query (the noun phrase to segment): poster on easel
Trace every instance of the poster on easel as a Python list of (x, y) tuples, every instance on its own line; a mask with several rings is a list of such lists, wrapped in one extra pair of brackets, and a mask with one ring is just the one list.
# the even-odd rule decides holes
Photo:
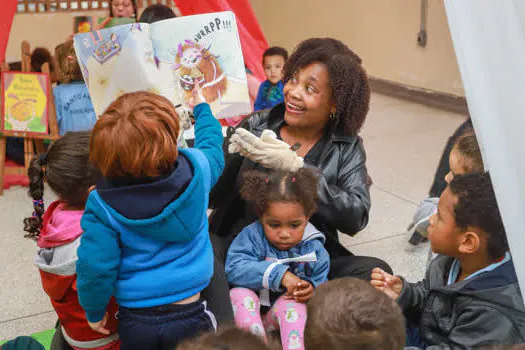
[(6, 134), (23, 136), (38, 135), (44, 135), (48, 134), (48, 118), (49, 120), (48, 109), (49, 93), (48, 89), (49, 83), (49, 77), (47, 74), (37, 73), (3, 72), (2, 75), (2, 87), (1, 92), (2, 96), (1, 131)]
[(152, 24), (138, 23), (124, 25), (93, 32), (75, 35), (74, 42), (75, 50), (97, 115), (101, 115), (111, 102), (125, 93), (137, 91), (150, 91), (168, 98), (175, 106), (190, 107), (192, 92), (196, 82), (200, 84), (203, 97), (209, 103), (216, 118), (228, 118), (247, 114), (251, 112), (244, 62), (234, 12), (219, 12), (164, 20)]

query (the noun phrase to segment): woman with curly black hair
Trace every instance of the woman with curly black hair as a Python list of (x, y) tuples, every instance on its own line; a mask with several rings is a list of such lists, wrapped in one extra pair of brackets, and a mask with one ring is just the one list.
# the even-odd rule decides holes
[(211, 288), (207, 294), (212, 309), (221, 321), (226, 318), (216, 305), (223, 274), (221, 265), (230, 242), (244, 227), (257, 219), (255, 213), (238, 194), (238, 183), (242, 173), (250, 169), (276, 169), (294, 171), (303, 166), (317, 169), (320, 176), (318, 208), (309, 221), (326, 236), (325, 246), (331, 257), (330, 278), (349, 276), (369, 279), (371, 271), (375, 266), (383, 266), (388, 270), (392, 270), (386, 263), (376, 258), (355, 256), (339, 243), (338, 231), (352, 236), (365, 228), (368, 222), (370, 206), (369, 188), (371, 181), (365, 165), (366, 157), (362, 140), (358, 135), (369, 109), (370, 91), (367, 75), (358, 56), (339, 40), (328, 38), (312, 38), (300, 43), (290, 58), (285, 68), (284, 103), (276, 106), (272, 109), (258, 112), (245, 119), (225, 143), (226, 154), (226, 166), (222, 176), (210, 195), (210, 207), (214, 210), (210, 218), (210, 227), (216, 255), (216, 269)]

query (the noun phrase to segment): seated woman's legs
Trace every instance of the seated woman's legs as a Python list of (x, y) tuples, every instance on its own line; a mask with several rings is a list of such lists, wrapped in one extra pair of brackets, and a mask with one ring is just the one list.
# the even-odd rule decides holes
[(370, 281), (371, 277), (371, 273), (374, 268), (379, 267), (389, 274), (393, 274), (391, 267), (385, 262), (378, 258), (363, 256), (355, 256), (342, 256), (335, 258), (330, 261), (330, 269), (329, 278), (330, 280), (344, 277), (354, 277), (365, 280)]

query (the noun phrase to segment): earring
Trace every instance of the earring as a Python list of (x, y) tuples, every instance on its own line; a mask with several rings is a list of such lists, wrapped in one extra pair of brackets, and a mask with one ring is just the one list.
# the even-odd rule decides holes
[(338, 118), (337, 117), (336, 113), (330, 113), (329, 118), (333, 121), (334, 121)]

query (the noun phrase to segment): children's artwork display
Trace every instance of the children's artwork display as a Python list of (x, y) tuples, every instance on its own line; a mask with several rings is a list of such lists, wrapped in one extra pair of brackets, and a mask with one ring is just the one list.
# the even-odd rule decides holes
[(78, 33), (84, 33), (89, 32), (93, 30), (93, 18), (90, 16), (75, 16), (74, 18), (73, 27), (73, 31), (75, 34)]
[(215, 116), (220, 119), (247, 114), (251, 111), (244, 62), (234, 12), (220, 12), (207, 14), (174, 18), (150, 24), (138, 23), (124, 25), (93, 32), (75, 35), (74, 40), (75, 48), (97, 115), (101, 115), (111, 102), (125, 93), (137, 91), (150, 91), (166, 97), (176, 106), (189, 107), (192, 97), (192, 91), (197, 81), (200, 85), (203, 98), (209, 103)]
[(48, 134), (48, 113), (49, 79), (48, 75), (39, 73), (4, 72), (2, 75), (2, 100), (1, 131), (7, 133), (21, 133), (29, 135), (34, 134)]

